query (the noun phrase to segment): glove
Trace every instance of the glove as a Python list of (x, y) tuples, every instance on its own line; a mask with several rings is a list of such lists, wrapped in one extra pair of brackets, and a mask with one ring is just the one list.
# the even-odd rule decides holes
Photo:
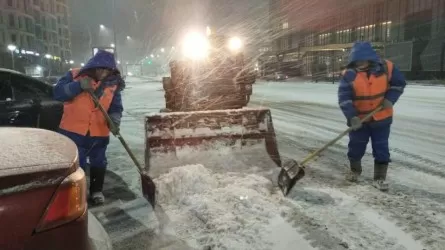
[(119, 84), (124, 81), (120, 75), (111, 75), (109, 76), (103, 80), (104, 83), (111, 84)]
[(120, 125), (116, 123), (113, 121), (112, 121), (114, 126), (111, 126), (109, 123), (108, 126), (110, 130), (113, 135), (116, 135), (120, 133)]
[(121, 118), (120, 120), (120, 115), (113, 113), (114, 114), (109, 114), (109, 115), (114, 126), (113, 126), (109, 124), (108, 125), (113, 135), (116, 135), (120, 133), (120, 124)]
[(356, 116), (352, 118), (351, 117), (350, 122), (351, 128), (355, 131), (361, 128), (362, 127), (362, 123), (359, 117)]
[(111, 75), (109, 76), (105, 79), (103, 81), (105, 85), (117, 85), (119, 90), (123, 90), (125, 87), (125, 80), (119, 74), (117, 75)]
[(383, 109), (393, 108), (391, 107), (393, 107), (393, 103), (387, 99), (384, 99), (383, 103), (382, 104)]
[(79, 82), (80, 84), (80, 88), (83, 90), (93, 90), (93, 85), (91, 83), (91, 78), (87, 77), (82, 78)]

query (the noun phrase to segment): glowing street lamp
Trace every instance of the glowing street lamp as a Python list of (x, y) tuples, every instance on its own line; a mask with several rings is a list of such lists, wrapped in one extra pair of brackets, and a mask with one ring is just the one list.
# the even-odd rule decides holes
[(86, 65), (83, 63), (80, 64), (81, 66), (82, 67)]
[(11, 51), (12, 65), (12, 69), (15, 70), (15, 67), (14, 54), (13, 55), (14, 51), (18, 48), (16, 46), (11, 44), (12, 45), (8, 45), (7, 47), (9, 51), (10, 50)]
[(126, 40), (131, 40), (131, 37), (129, 36), (125, 37), (128, 39)]
[(115, 48), (115, 44), (113, 43), (109, 45), (113, 48)]
[(7, 49), (8, 48), (9, 49), (7, 50), (14, 51), (18, 48), (14, 45), (8, 45)]
[(72, 60), (69, 61), (70, 64), (74, 64), (74, 61)]
[(163, 48), (161, 48), (161, 52), (164, 53), (165, 51), (165, 49)]
[(100, 27), (101, 30), (104, 30), (105, 28), (105, 26), (101, 24)]
[(46, 53), (45, 58), (50, 59), (53, 57), (49, 54), (47, 54)]

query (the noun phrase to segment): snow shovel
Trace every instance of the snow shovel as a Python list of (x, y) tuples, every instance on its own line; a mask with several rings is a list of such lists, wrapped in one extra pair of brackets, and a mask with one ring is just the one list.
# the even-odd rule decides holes
[[(144, 196), (154, 209), (156, 204), (155, 198), (156, 188), (155, 184), (150, 176), (146, 173), (128, 145), (120, 133), (121, 132), (117, 132), (114, 136), (119, 139), (119, 140), (136, 166), (139, 173), (141, 177), (141, 183), (142, 189)], [(99, 100), (91, 90), (88, 92), (92, 98), (95, 104), (100, 110), (104, 116), (108, 123), (111, 131), (116, 131), (115, 125), (111, 119), (107, 112), (100, 103)]]
[[(353, 130), (350, 126), (349, 128), (337, 136), (337, 137), (326, 144), (321, 148), (314, 152), (310, 154), (299, 163), (294, 160), (289, 161), (284, 163), (280, 172), (278, 176), (278, 184), (281, 190), (286, 197), (291, 190), (295, 186), (296, 182), (303, 178), (305, 175), (305, 165), (329, 147), (333, 145), (347, 134)], [(382, 109), (382, 105), (370, 113), (361, 120), (362, 123), (367, 121), (378, 112)]]

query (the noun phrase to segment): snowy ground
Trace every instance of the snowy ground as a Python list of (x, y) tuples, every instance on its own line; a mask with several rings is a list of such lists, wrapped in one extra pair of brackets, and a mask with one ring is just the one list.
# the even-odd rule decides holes
[[(179, 168), (157, 180), (161, 191), (161, 202), (165, 211), (170, 217), (169, 229), (171, 234), (156, 235), (158, 223), (152, 211), (140, 194), (139, 178), (132, 164), (117, 140), (112, 141), (108, 152), (110, 167), (106, 182), (106, 193), (109, 202), (103, 207), (92, 209), (109, 233), (116, 249), (189, 249), (185, 246), (209, 246), (207, 249), (332, 249), (424, 249), (433, 250), (445, 249), (445, 164), (440, 160), (445, 159), (445, 134), (441, 133), (445, 119), (445, 87), (410, 86), (396, 107), (396, 113), (390, 143), (393, 162), (389, 171), (390, 193), (382, 193), (370, 187), (373, 164), (370, 152), (366, 155), (364, 162), (364, 180), (356, 186), (345, 183), (343, 176), (347, 169), (346, 148), (347, 138), (328, 150), (316, 161), (310, 164), (305, 178), (294, 189), (287, 199), (273, 189), (268, 179), (257, 175), (231, 173), (225, 176), (198, 165)], [(271, 107), (281, 155), (298, 160), (332, 138), (345, 129), (345, 122), (336, 102), (337, 86), (332, 84), (315, 84), (291, 82), (279, 83), (260, 83), (255, 85), (251, 105)], [(124, 96), (126, 111), (121, 130), (138, 157), (143, 163), (144, 143), (144, 114), (156, 112), (164, 106), (162, 87), (158, 79), (143, 79), (130, 78)]]

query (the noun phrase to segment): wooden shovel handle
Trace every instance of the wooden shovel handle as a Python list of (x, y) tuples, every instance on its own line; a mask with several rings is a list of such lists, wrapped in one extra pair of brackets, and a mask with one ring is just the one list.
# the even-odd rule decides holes
[[(326, 144), (321, 148), (307, 156), (300, 164), (303, 167), (303, 169), (305, 164), (317, 156), (329, 147), (336, 143), (338, 141), (353, 130), (352, 126), (351, 128), (350, 126), (349, 128), (340, 134), (335, 138)], [(361, 121), (362, 123), (367, 121), (371, 118), (378, 112), (382, 110), (383, 108), (384, 107), (380, 106), (379, 107), (364, 117)]]

